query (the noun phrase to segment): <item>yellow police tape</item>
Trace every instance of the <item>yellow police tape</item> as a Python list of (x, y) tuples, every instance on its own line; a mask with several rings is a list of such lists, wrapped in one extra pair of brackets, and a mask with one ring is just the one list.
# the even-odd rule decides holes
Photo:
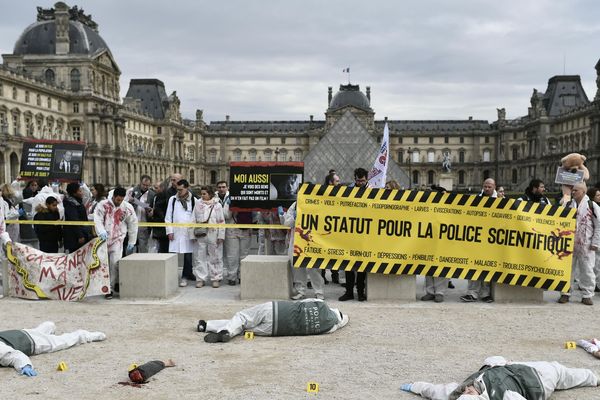
[[(146, 222), (137, 223), (139, 227), (166, 227), (193, 228), (197, 227), (216, 228), (230, 229), (234, 228), (245, 229), (278, 229), (289, 230), (289, 227), (282, 225), (252, 224), (216, 224), (194, 223), (168, 223)], [(36, 220), (38, 221), (26, 220), (5, 220), (6, 224), (42, 225), (55, 225), (78, 226), (95, 226), (94, 221), (66, 221), (60, 220), (50, 221)]]
[(427, 191), (407, 191), (303, 184), (298, 196), (294, 245), (294, 267), (301, 267), (402, 275), (403, 274), (489, 281), (566, 292), (569, 288), (575, 229), (575, 209), (516, 200)]

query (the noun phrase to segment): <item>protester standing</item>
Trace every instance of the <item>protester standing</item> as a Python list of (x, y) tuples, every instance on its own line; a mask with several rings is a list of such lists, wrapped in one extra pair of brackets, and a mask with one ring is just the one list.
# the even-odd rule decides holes
[[(155, 195), (152, 202), (151, 207), (148, 211), (148, 221), (156, 223), (164, 223), (169, 199), (167, 196), (168, 181), (164, 181), (154, 186)], [(151, 227), (151, 238), (157, 243), (156, 250), (159, 253), (169, 253), (169, 240), (166, 233), (165, 227)]]
[[(147, 212), (150, 210), (155, 194), (151, 188), (152, 180), (149, 175), (142, 175), (140, 179), (140, 183), (128, 191), (127, 196), (129, 201), (136, 213), (137, 218), (139, 222), (147, 222)], [(138, 231), (137, 240), (137, 253), (148, 253), (148, 244), (150, 237), (150, 229), (147, 227), (140, 227)]]
[[(82, 200), (83, 194), (79, 183), (74, 182), (67, 184), (67, 197), (64, 202), (64, 207), (65, 221), (83, 221), (87, 222), (88, 218), (86, 210)], [(75, 251), (91, 240), (92, 236), (91, 226), (77, 225), (65, 225), (63, 229), (64, 245), (65, 251), (71, 253)]]
[[(62, 241), (62, 226), (58, 223), (54, 225), (38, 224), (34, 225), (34, 229), (38, 238), (40, 250), (46, 253), (59, 253), (60, 242)], [(39, 205), (34, 220), (37, 221), (60, 221), (60, 215), (58, 209), (58, 202), (55, 197), (49, 196), (46, 200), (44, 205)]]

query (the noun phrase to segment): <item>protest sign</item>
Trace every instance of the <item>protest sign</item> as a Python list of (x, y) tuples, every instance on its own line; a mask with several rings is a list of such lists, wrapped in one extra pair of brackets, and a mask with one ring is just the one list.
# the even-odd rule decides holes
[(86, 244), (76, 251), (67, 255), (45, 253), (29, 246), (20, 243), (12, 242), (7, 243), (8, 272), (9, 276), (5, 278), (8, 283), (10, 296), (34, 300), (39, 299), (50, 299), (68, 301), (77, 301), (89, 296), (108, 294), (110, 290), (109, 272), (107, 252), (105, 243), (97, 239)]
[(20, 171), (21, 179), (28, 180), (40, 178), (51, 181), (81, 181), (85, 143), (81, 142), (67, 141), (35, 140), (31, 140), (23, 143)]
[(574, 185), (575, 183), (584, 182), (584, 170), (579, 170), (575, 172), (571, 172), (566, 170), (559, 166), (557, 168), (557, 172), (555, 178), (555, 183), (563, 185)]
[(298, 190), (303, 180), (304, 163), (300, 162), (231, 162), (230, 167), (230, 174), (229, 191), (231, 198), (231, 210), (261, 210), (273, 209), (279, 206), (287, 208), (296, 200)]
[(491, 281), (514, 285), (527, 286), (550, 290), (565, 291), (569, 289), (575, 228), (575, 209), (514, 200), (428, 191), (410, 191), (312, 185), (304, 184), (300, 190), (298, 200), (294, 247), (294, 267), (301, 267), (392, 274), (404, 274)]

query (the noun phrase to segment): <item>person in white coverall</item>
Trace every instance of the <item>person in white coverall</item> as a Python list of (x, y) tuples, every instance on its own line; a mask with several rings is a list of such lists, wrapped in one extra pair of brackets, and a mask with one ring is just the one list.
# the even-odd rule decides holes
[(335, 308), (330, 308), (324, 301), (317, 299), (307, 299), (300, 301), (274, 301), (263, 303), (236, 313), (231, 320), (199, 320), (197, 327), (197, 331), (209, 333), (203, 338), (207, 343), (225, 342), (247, 330), (259, 336), (292, 336), (325, 334), (334, 332), (347, 324), (349, 319), (347, 315)]
[(138, 221), (135, 211), (130, 203), (123, 201), (126, 195), (126, 191), (123, 187), (118, 187), (114, 190), (112, 199), (102, 200), (96, 207), (94, 213), (94, 218), (95, 228), (99, 238), (107, 242), (107, 249), (109, 261), (111, 293), (104, 296), (108, 299), (112, 298), (112, 292), (118, 292), (119, 273), (118, 268), (118, 262), (122, 258), (123, 250), (123, 244), (127, 234), (129, 238), (127, 249), (128, 254), (133, 251), (137, 239), (138, 225)]
[[(587, 193), (587, 187), (585, 183), (581, 182), (574, 185), (572, 189), (572, 199), (567, 207), (577, 208), (575, 240), (572, 263), (571, 288), (573, 285), (574, 274), (578, 276), (579, 286), (582, 292), (582, 303), (586, 305), (594, 305), (592, 300), (596, 283), (596, 279), (594, 271), (596, 251), (600, 248), (600, 207), (588, 198)], [(562, 304), (568, 302), (570, 298), (570, 292), (561, 293), (558, 302)]]
[(582, 369), (568, 368), (557, 362), (509, 362), (501, 356), (494, 356), (486, 359), (482, 368), (468, 378), (461, 384), (455, 382), (446, 384), (435, 384), (423, 382), (402, 385), (401, 390), (417, 394), (427, 399), (438, 400), (547, 400), (555, 390), (562, 390), (580, 387), (591, 387), (598, 386), (599, 379), (594, 372), (588, 369)]
[[(213, 288), (218, 288), (223, 277), (223, 254), (222, 247), (225, 236), (225, 229), (221, 228), (195, 228), (190, 231), (192, 235), (191, 238), (196, 242), (193, 260), (194, 267), (193, 272), (196, 278), (196, 287), (201, 289), (210, 279)], [(219, 224), (225, 224), (222, 208), (218, 200), (214, 199), (214, 190), (209, 186), (202, 186), (200, 189), (200, 200), (196, 202), (194, 209), (193, 216), (195, 223)]]
[(4, 367), (12, 367), (23, 375), (30, 376), (36, 376), (37, 372), (33, 369), (33, 365), (29, 356), (59, 351), (80, 344), (105, 340), (106, 336), (101, 332), (91, 332), (84, 330), (78, 330), (60, 335), (54, 335), (56, 328), (55, 324), (51, 321), (47, 321), (32, 329), (0, 331), (0, 365)]
[[(317, 299), (324, 299), (324, 281), (321, 275), (321, 270), (316, 268), (295, 268), (292, 266), (294, 287), (297, 293), (291, 297), (294, 300), (299, 300), (305, 298), (307, 286), (307, 279), (309, 277)], [(296, 213), (296, 202), (294, 202), (284, 214), (282, 207), (277, 208), (280, 218), (282, 224), (291, 228), (288, 234), (288, 254), (293, 265), (294, 247), (294, 240)]]

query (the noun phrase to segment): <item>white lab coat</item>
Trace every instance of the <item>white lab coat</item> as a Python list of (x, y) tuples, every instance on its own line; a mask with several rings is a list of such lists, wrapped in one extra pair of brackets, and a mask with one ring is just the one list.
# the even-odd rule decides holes
[[(563, 390), (577, 387), (594, 386), (598, 385), (598, 379), (594, 372), (588, 369), (582, 369), (568, 368), (557, 362), (509, 362), (503, 357), (497, 356), (487, 358), (484, 362), (484, 365), (492, 366), (503, 366), (509, 364), (521, 364), (534, 368), (540, 378), (544, 391), (544, 399), (548, 399), (555, 390)], [(416, 382), (412, 384), (411, 392), (418, 394), (427, 399), (436, 400), (447, 400), (450, 394), (460, 386), (458, 383), (454, 382), (446, 384), (435, 384), (424, 382)], [(490, 400), (481, 376), (476, 378), (477, 386), (484, 389), (480, 395), (462, 395), (456, 400)], [(510, 391), (506, 391), (502, 400), (527, 400), (518, 393)]]
[[(194, 223), (193, 210), (191, 198), (193, 197), (190, 191), (187, 201), (187, 210), (184, 209), (179, 199), (176, 198), (176, 195), (170, 197), (168, 203), (167, 211), (165, 217), (165, 223)], [(190, 236), (190, 232), (194, 228), (185, 228), (166, 226), (166, 235), (173, 233), (174, 239), (169, 241), (169, 252), (174, 253), (193, 253), (194, 248), (194, 244)]]

